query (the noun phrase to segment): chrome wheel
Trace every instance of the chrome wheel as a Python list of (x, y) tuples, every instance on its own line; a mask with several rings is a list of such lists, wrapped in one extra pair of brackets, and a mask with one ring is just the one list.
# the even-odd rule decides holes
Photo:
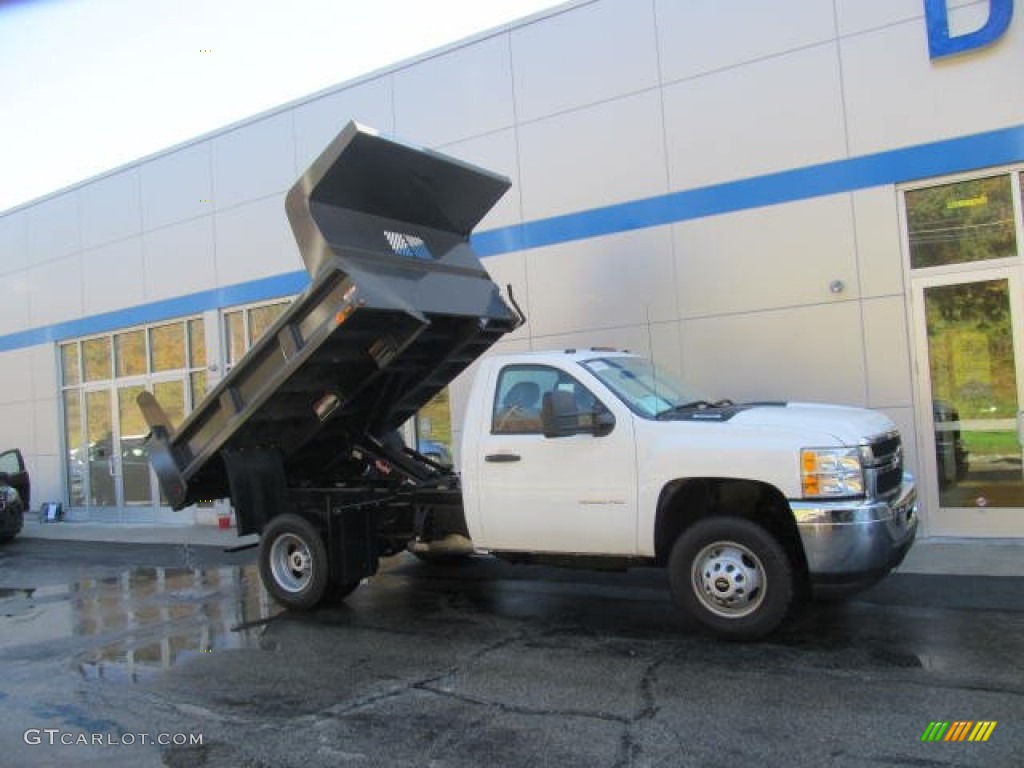
[(716, 541), (704, 547), (693, 560), (692, 575), (692, 586), (695, 594), (705, 608), (720, 617), (733, 619), (750, 615), (758, 609), (765, 599), (767, 582), (765, 569), (760, 559), (747, 547), (732, 541)]
[(300, 537), (290, 533), (283, 533), (274, 540), (269, 552), (269, 562), (274, 580), (281, 589), (294, 593), (301, 592), (309, 586), (313, 573), (313, 558), (308, 546)]

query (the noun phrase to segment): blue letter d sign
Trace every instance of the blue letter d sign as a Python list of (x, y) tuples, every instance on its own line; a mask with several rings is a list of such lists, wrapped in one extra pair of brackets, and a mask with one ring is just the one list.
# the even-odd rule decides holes
[(954, 37), (950, 35), (948, 20), (947, 0), (924, 0), (929, 47), (930, 58), (935, 59), (965, 52), (989, 45), (1005, 33), (1013, 14), (1013, 0), (990, 0), (990, 12), (986, 23), (976, 31)]

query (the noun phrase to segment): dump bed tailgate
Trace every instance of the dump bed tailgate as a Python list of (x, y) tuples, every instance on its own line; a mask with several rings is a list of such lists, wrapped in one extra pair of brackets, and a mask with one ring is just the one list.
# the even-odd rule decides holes
[(149, 457), (173, 508), (229, 495), (225, 454), (271, 449), (280, 452), (287, 476), (313, 476), (366, 435), (379, 438), (398, 427), (522, 319), (505, 303), (468, 243), (469, 233), (509, 186), (507, 179), (436, 153), (402, 144), (350, 123), (289, 191), (286, 201), (287, 214), (313, 282), (177, 429), (171, 429), (154, 398), (146, 392), (138, 400), (150, 427)]

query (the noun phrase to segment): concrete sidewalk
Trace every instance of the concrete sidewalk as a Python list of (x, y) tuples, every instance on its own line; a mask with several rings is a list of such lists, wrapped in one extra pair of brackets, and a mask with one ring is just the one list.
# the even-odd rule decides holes
[(164, 543), (230, 547), (257, 541), (258, 537), (254, 535), (239, 537), (235, 528), (224, 529), (211, 525), (141, 525), (118, 523), (74, 522), (41, 523), (36, 520), (26, 519), (20, 537), (81, 541), (94, 541), (118, 543)]
[[(1024, 577), (1024, 539), (977, 539), (919, 538), (898, 571), (909, 573), (956, 575), (1008, 576)], [(42, 523), (27, 518), (21, 536), (28, 538), (135, 543), (183, 543), (221, 547), (231, 547), (258, 541), (255, 535), (239, 537), (234, 529), (226, 529), (205, 525), (140, 525), (81, 522)]]

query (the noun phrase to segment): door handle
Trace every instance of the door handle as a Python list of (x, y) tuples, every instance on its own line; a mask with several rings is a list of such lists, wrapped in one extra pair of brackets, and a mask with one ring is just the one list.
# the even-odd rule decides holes
[(493, 463), (509, 463), (521, 461), (521, 456), (517, 454), (507, 453), (497, 453), (495, 454), (488, 454), (484, 457), (486, 462)]

